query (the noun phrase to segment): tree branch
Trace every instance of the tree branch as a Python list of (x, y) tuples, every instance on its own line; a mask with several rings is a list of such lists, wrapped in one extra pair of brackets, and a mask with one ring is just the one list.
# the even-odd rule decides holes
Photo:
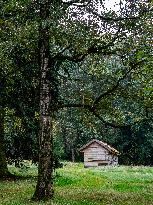
[(137, 20), (138, 19), (146, 13), (153, 11), (153, 8), (146, 10), (148, 9), (145, 9), (139, 12), (139, 14), (137, 16), (123, 17), (114, 18), (108, 17), (103, 16), (98, 13), (97, 13), (93, 11), (89, 8), (88, 7), (87, 11), (92, 14), (100, 18), (101, 20), (109, 22), (112, 21), (117, 22), (125, 20)]
[(82, 3), (80, 4), (74, 3), (73, 6), (82, 7), (86, 7), (90, 4), (91, 0), (87, 1), (89, 2), (83, 1), (86, 3)]
[(114, 54), (117, 52), (115, 51), (111, 51), (107, 50), (109, 47), (114, 46), (114, 43), (118, 37), (119, 31), (120, 33), (120, 27), (117, 32), (114, 35), (113, 40), (108, 43), (102, 46), (93, 45), (88, 48), (85, 53), (79, 53), (73, 56), (66, 55), (62, 55), (62, 53), (61, 52), (57, 54), (54, 58), (56, 58), (58, 60), (66, 60), (71, 61), (77, 63), (82, 61), (89, 55), (94, 53), (106, 55)]
[(134, 20), (139, 18), (137, 17), (133, 17), (135, 16), (129, 17), (122, 17), (116, 18), (106, 17), (99, 14), (93, 11), (89, 10), (88, 9), (89, 13), (91, 13), (97, 17), (101, 18), (99, 19), (105, 21), (109, 22), (107, 21), (112, 21), (116, 22), (126, 20)]
[(66, 1), (68, 2), (62, 1), (63, 5), (65, 5), (69, 7), (70, 6), (74, 6), (85, 7), (92, 1), (90, 0), (86, 1), (88, 0), (73, 0), (69, 1)]
[(132, 69), (130, 69), (127, 73), (120, 78), (118, 80), (114, 86), (106, 91), (106, 92), (103, 93), (95, 99), (95, 100), (92, 107), (93, 107), (94, 110), (95, 108), (95, 106), (99, 103), (102, 98), (107, 96), (113, 93), (119, 86), (121, 81), (126, 78), (129, 73), (130, 73)]
[(129, 124), (119, 124), (115, 122), (109, 122), (103, 119), (96, 111), (91, 105), (82, 104), (78, 103), (79, 104), (75, 103), (66, 103), (68, 104), (63, 104), (58, 106), (57, 109), (70, 108), (80, 108), (88, 110), (90, 112), (96, 117), (106, 126), (112, 127), (114, 128), (118, 128), (118, 129), (130, 127), (138, 123), (140, 123), (144, 122), (148, 120), (152, 120), (150, 118), (146, 118), (141, 120), (134, 121), (133, 123)]
[(132, 125), (126, 124), (118, 124), (114, 122), (114, 123), (106, 121), (97, 113), (96, 112), (94, 109), (90, 109), (92, 110), (89, 110), (92, 114), (105, 124), (105, 126), (107, 126), (115, 128), (120, 128), (118, 129), (128, 127)]
[(101, 99), (113, 93), (119, 86), (121, 81), (125, 79), (130, 72), (136, 68), (139, 64), (143, 62), (144, 61), (142, 61), (132, 64), (130, 69), (120, 78), (118, 80), (114, 86), (106, 91), (106, 92), (103, 93), (96, 98), (93, 104), (92, 108), (95, 109), (97, 104), (99, 103)]
[(69, 108), (80, 108), (88, 110), (90, 112), (96, 117), (106, 126), (107, 126), (115, 128), (123, 128), (128, 127), (131, 125), (124, 124), (120, 125), (122, 124), (118, 124), (114, 122), (115, 123), (108, 122), (103, 119), (95, 110), (94, 108), (93, 110), (93, 107), (89, 105), (76, 103), (67, 103), (69, 104), (65, 104), (58, 106), (58, 109)]

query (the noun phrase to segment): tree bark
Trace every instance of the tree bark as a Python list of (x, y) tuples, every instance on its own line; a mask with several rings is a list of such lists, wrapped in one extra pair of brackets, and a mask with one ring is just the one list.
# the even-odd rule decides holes
[(40, 89), (40, 122), (39, 145), (39, 156), (38, 175), (38, 179), (35, 192), (33, 198), (35, 200), (47, 200), (53, 197), (53, 148), (52, 127), (52, 123), (54, 114), (53, 107), (55, 97), (53, 91), (55, 90), (54, 85), (54, 61), (50, 58), (49, 47), (49, 28), (48, 23), (50, 4), (50, 0), (43, 0), (40, 6), (40, 22), (41, 20), (39, 31), (39, 43), (40, 65), (41, 76)]
[(75, 162), (75, 151), (73, 147), (72, 147), (71, 151), (72, 155), (72, 162)]
[(10, 175), (9, 170), (8, 172), (6, 157), (5, 151), (4, 134), (4, 115), (5, 113), (3, 108), (0, 108), (0, 178), (8, 178)]

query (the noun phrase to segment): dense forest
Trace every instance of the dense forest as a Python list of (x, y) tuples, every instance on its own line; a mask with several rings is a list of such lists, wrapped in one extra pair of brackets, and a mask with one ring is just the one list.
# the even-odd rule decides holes
[(0, 80), (0, 177), (11, 176), (7, 168), (7, 163), (15, 162), (17, 167), (24, 158), (38, 163), (38, 180), (34, 199), (39, 200), (53, 197), (53, 171), (55, 163), (60, 160), (81, 161), (82, 157), (78, 150), (83, 145), (93, 139), (98, 139), (108, 143), (120, 151), (119, 163), (127, 165), (153, 165), (153, 74), (152, 69), (153, 63), (152, 36), (153, 32), (152, 21), (152, 3), (148, 1), (118, 1), (112, 8), (108, 6), (107, 1), (75, 0), (66, 1), (58, 0), (25, 0), (21, 1), (11, 0), (2, 0), (0, 4)]

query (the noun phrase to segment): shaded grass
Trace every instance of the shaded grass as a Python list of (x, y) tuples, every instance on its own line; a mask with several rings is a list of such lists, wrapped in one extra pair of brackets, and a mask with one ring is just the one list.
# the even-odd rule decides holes
[(55, 191), (54, 199), (47, 202), (33, 202), (30, 200), (35, 189), (36, 182), (36, 178), (37, 173), (37, 169), (34, 165), (27, 169), (17, 169), (13, 167), (9, 167), (10, 171), (19, 175), (26, 176), (30, 176), (32, 177), (24, 180), (10, 181), (6, 181), (0, 182), (0, 205), (26, 205), (30, 204), (35, 205), (37, 204), (42, 205), (153, 205), (153, 167), (128, 167), (124, 166), (118, 167), (104, 167), (92, 169), (84, 169), (82, 164), (77, 164), (67, 163), (67, 165), (60, 169), (56, 170)]

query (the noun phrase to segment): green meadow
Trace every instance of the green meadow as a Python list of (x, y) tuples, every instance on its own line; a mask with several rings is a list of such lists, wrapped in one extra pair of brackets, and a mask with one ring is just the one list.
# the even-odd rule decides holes
[(20, 175), (25, 176), (25, 178), (21, 180), (11, 181), (0, 181), (0, 205), (43, 205), (153, 205), (153, 167), (131, 167), (126, 166), (112, 167), (104, 167), (85, 169), (81, 163), (65, 163), (64, 167), (56, 170), (55, 173), (55, 181), (54, 185), (55, 189), (54, 199), (50, 201), (46, 202), (34, 202), (30, 200), (34, 192), (36, 183), (37, 170), (36, 166), (32, 165), (28, 167), (25, 167), (18, 169), (12, 166), (9, 167), (11, 172)]

